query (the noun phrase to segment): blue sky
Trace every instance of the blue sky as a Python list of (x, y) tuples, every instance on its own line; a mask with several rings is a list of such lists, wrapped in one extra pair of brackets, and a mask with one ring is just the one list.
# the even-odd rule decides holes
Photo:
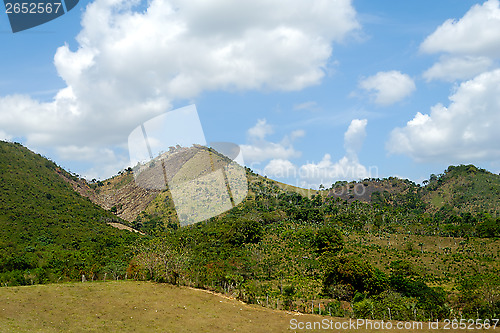
[(320, 184), (329, 185), (337, 180), (397, 176), (419, 182), (453, 164), (472, 163), (496, 173), (500, 172), (500, 82), (500, 5), (498, 0), (481, 1), (451, 0), (430, 1), (304, 0), (274, 1), (187, 0), (143, 1), (96, 0), (89, 2), (83, 1), (74, 9), (56, 20), (30, 30), (12, 34), (5, 13), (0, 14), (0, 139), (18, 141), (52, 159), (64, 167), (89, 178), (106, 178), (129, 165), (127, 137), (136, 126), (166, 111), (195, 103), (207, 142), (220, 141), (234, 142), (241, 146), (246, 164), (258, 172), (291, 184), (315, 188)]

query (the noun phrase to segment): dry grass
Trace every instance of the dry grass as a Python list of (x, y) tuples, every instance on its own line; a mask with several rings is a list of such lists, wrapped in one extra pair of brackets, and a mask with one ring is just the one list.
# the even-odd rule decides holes
[[(345, 321), (345, 319), (326, 317), (315, 315), (301, 315), (244, 304), (236, 300), (215, 295), (206, 291), (155, 283), (127, 281), (125, 282), (112, 282), (76, 283), (0, 288), (0, 332), (236, 332), (293, 332), (290, 326), (290, 320), (295, 319), (299, 322), (319, 322), (323, 320)], [(427, 323), (423, 323), (423, 329), (411, 330), (398, 330), (406, 332), (437, 332), (445, 330), (430, 330)], [(340, 330), (344, 332), (380, 332), (381, 330), (360, 329)], [(300, 332), (312, 330), (296, 330)]]

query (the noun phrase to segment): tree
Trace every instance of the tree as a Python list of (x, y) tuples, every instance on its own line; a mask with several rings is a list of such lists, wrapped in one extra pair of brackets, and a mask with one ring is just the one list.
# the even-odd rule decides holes
[(241, 245), (245, 243), (258, 243), (261, 238), (263, 233), (263, 229), (261, 224), (257, 221), (248, 219), (243, 219), (239, 218), (234, 220), (230, 225), (230, 227), (226, 235), (226, 238), (228, 242), (234, 245)]
[(477, 235), (480, 237), (499, 237), (500, 235), (500, 217), (495, 220), (492, 218), (488, 218), (486, 219), (482, 222), (477, 224), (476, 229)]
[(392, 261), (390, 265), (391, 271), (391, 275), (394, 276), (410, 277), (414, 277), (419, 275), (417, 271), (413, 266), (411, 262), (407, 260), (395, 260), (397, 261)]
[(438, 177), (434, 174), (431, 174), (429, 179), (429, 183), (433, 183), (433, 182), (437, 181)]
[(325, 263), (325, 272), (323, 282), (323, 289), (326, 294), (331, 294), (329, 291), (337, 285), (344, 285), (351, 286), (355, 291), (366, 292), (373, 295), (378, 294), (388, 288), (388, 280), (384, 273), (379, 270), (368, 263), (360, 260), (356, 257), (342, 255), (344, 256), (331, 257)]
[(342, 250), (344, 246), (344, 241), (341, 233), (338, 229), (328, 226), (327, 227), (323, 227), (318, 230), (315, 236), (314, 244), (316, 252), (320, 254), (324, 254), (328, 252), (332, 254), (336, 254)]
[(146, 279), (152, 279), (159, 282), (166, 282), (176, 284), (186, 275), (187, 265), (190, 258), (189, 254), (186, 248), (173, 244), (166, 238), (158, 237), (138, 245), (135, 249), (137, 253), (133, 260), (133, 264), (137, 266), (136, 270), (146, 272)]
[(471, 317), (478, 314), (483, 318), (490, 318), (496, 316), (500, 313), (500, 276), (496, 273), (481, 273), (473, 275), (464, 276), (458, 281), (459, 299), (460, 306), (463, 308), (463, 312)]

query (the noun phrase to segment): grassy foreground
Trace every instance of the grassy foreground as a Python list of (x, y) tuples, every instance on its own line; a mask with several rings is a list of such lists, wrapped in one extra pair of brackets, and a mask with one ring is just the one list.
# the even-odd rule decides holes
[[(296, 323), (319, 322), (325, 319), (338, 321), (343, 319), (313, 315), (299, 315), (283, 311), (278, 311), (246, 304), (201, 290), (147, 282), (121, 281), (115, 282), (73, 283), (0, 288), (0, 332), (295, 332), (312, 331), (303, 329), (292, 329), (290, 320), (296, 319)], [(423, 328), (411, 330), (394, 328), (390, 331), (403, 332), (447, 332), (451, 330), (429, 329), (427, 323), (423, 323)], [(324, 332), (380, 332), (380, 329), (369, 330), (362, 327), (358, 329), (335, 329), (317, 330)]]

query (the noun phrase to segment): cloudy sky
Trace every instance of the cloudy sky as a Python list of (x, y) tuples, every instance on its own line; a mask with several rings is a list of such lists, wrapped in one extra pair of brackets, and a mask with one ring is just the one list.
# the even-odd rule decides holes
[(337, 180), (397, 176), (419, 182), (451, 165), (472, 163), (496, 173), (500, 172), (500, 6), (499, 0), (478, 1), (462, 0), (377, 1), (364, 0), (149, 0), (82, 0), (75, 9), (54, 21), (13, 35), (3, 8), (0, 17), (0, 139), (20, 142), (70, 170), (89, 178), (105, 178), (130, 165), (127, 138), (138, 125), (165, 112), (195, 103), (207, 142), (224, 141), (240, 144), (246, 164), (257, 172), (291, 184), (314, 188), (321, 184), (328, 185)]

